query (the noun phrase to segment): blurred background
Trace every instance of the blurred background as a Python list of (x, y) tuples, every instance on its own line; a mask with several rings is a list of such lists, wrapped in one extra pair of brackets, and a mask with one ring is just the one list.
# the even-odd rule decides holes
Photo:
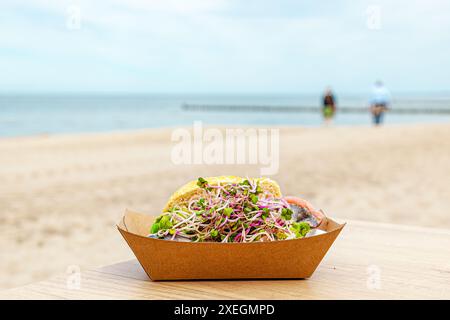
[(83, 269), (133, 257), (114, 227), (126, 207), (157, 215), (168, 197), (181, 185), (200, 176), (229, 174), (259, 176), (258, 165), (175, 165), (171, 160), (171, 134), (175, 128), (192, 126), (193, 121), (200, 120), (206, 127), (280, 128), (280, 169), (274, 177), (280, 184), (284, 193), (302, 196), (334, 217), (450, 229), (450, 165), (450, 26), (448, 1), (335, 1), (171, 0), (85, 1), (3, 0), (0, 5), (0, 240), (0, 290), (43, 279), (76, 266)]

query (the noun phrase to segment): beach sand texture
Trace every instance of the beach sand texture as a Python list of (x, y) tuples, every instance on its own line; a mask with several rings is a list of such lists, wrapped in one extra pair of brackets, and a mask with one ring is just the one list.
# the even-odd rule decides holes
[[(171, 129), (151, 129), (132, 132), (0, 139), (0, 244), (1, 248), (0, 271), (0, 288), (6, 288), (44, 279), (56, 273), (63, 273), (73, 265), (83, 268), (107, 264), (132, 257), (131, 253), (114, 226), (126, 207), (151, 214), (158, 214), (173, 191), (186, 182), (199, 176), (226, 175), (259, 176), (259, 167), (247, 165), (228, 166), (212, 165), (174, 165), (171, 161)], [(280, 171), (274, 178), (278, 181), (284, 194), (304, 197), (333, 217), (445, 228), (450, 228), (450, 124), (390, 126), (379, 128), (361, 127), (311, 128), (283, 128), (280, 132)]]

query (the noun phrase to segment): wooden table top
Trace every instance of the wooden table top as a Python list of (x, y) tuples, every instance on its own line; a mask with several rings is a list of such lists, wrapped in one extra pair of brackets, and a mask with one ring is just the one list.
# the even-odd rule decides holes
[(306, 280), (185, 281), (152, 282), (135, 259), (91, 270), (82, 270), (79, 275), (63, 275), (44, 281), (0, 292), (0, 298), (7, 299), (403, 299), (450, 299), (450, 230), (434, 229), (354, 221), (350, 221), (311, 278)]

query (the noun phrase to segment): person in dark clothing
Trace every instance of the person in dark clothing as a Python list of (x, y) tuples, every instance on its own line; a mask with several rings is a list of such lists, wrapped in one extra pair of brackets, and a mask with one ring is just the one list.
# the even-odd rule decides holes
[(324, 96), (323, 94), (322, 112), (324, 120), (325, 125), (330, 125), (335, 114), (336, 110), (336, 100), (333, 93), (332, 92), (331, 88), (328, 87), (325, 91)]

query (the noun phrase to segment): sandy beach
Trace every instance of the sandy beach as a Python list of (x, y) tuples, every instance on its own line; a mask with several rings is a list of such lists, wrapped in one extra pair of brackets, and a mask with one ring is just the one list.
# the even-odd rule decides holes
[[(182, 184), (199, 176), (230, 174), (248, 176), (259, 176), (259, 167), (247, 165), (227, 166), (176, 165), (171, 162), (171, 129), (150, 129), (141, 131), (101, 134), (64, 135), (0, 139), (0, 245), (1, 249), (0, 270), (0, 288), (8, 288), (47, 278), (56, 273), (64, 273), (71, 264), (83, 268), (116, 262), (133, 256), (114, 227), (126, 207), (151, 214), (158, 214), (172, 192)], [(450, 228), (450, 199), (449, 195), (450, 165), (450, 124), (391, 125), (383, 128), (361, 127), (311, 128), (281, 128), (280, 171), (273, 178), (278, 181), (284, 194), (303, 196), (332, 216), (342, 219), (354, 219), (443, 228)]]

